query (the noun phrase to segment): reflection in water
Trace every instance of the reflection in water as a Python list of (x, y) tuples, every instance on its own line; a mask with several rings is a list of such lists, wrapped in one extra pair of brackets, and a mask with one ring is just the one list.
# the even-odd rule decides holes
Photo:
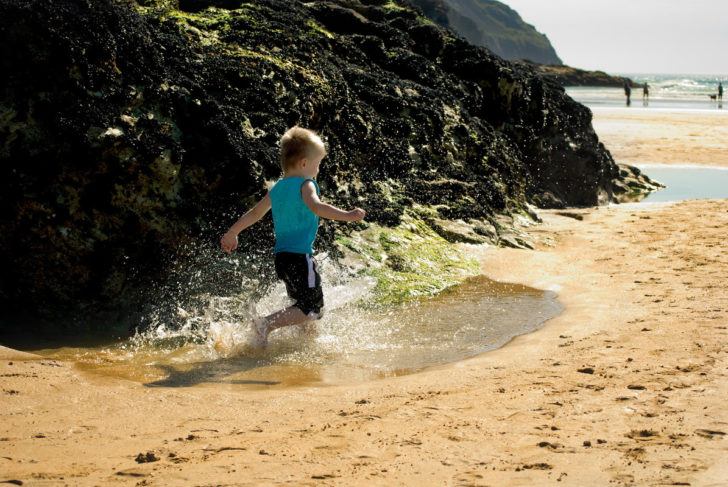
[[(257, 352), (248, 346), (249, 336), (248, 324), (221, 319), (234, 301), (217, 301), (218, 315), (212, 317), (205, 332), (186, 330), (168, 331), (161, 327), (148, 333), (115, 343), (98, 346), (49, 348), (34, 351), (42, 355), (74, 360), (85, 370), (142, 382), (151, 387), (185, 387), (208, 383), (228, 384), (232, 386), (260, 387), (326, 384), (367, 380), (379, 377), (405, 374), (459, 360), (499, 347), (515, 336), (537, 329), (547, 320), (559, 314), (562, 309), (553, 293), (540, 291), (520, 285), (499, 283), (480, 276), (471, 279), (434, 297), (383, 309), (367, 308), (357, 304), (339, 303), (317, 323), (317, 334), (304, 333), (296, 327), (279, 330), (271, 336), (269, 349)], [(208, 330), (227, 338), (225, 345), (215, 347)], [(334, 289), (331, 301), (335, 304), (339, 294)], [(277, 307), (278, 303), (270, 302), (268, 306)]]
[(694, 199), (719, 199), (728, 198), (728, 170), (721, 168), (681, 167), (666, 167), (647, 167), (642, 169), (649, 177), (666, 185), (665, 189), (646, 195), (644, 201), (649, 203), (687, 200)]

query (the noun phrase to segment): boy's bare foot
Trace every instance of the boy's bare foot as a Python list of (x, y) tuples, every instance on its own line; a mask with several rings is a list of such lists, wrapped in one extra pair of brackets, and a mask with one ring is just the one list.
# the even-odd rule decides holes
[(218, 324), (210, 325), (209, 334), (214, 350), (220, 354), (224, 354), (229, 353), (234, 344), (232, 333), (229, 328), (224, 328)]
[(267, 322), (264, 318), (260, 318), (253, 320), (252, 325), (254, 337), (253, 344), (254, 348), (261, 349), (265, 349), (268, 344), (268, 337), (269, 331), (268, 327)]

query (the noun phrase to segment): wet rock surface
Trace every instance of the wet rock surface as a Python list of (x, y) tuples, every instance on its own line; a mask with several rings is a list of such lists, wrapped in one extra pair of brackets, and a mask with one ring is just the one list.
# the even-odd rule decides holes
[(622, 203), (631, 202), (637, 202), (642, 200), (650, 193), (666, 187), (663, 184), (650, 178), (642, 172), (639, 168), (632, 166), (620, 164), (620, 179), (613, 184), (613, 192), (617, 200)]
[[(319, 177), (324, 197), (334, 204), (365, 207), (370, 221), (396, 226), (405, 212), (421, 206), (436, 209), (437, 219), (462, 221), (474, 228), (491, 228), (496, 215), (526, 212), (529, 204), (556, 207), (610, 203), (621, 173), (591, 127), (591, 111), (568, 98), (561, 87), (537, 75), (530, 66), (515, 66), (427, 22), (420, 12), (379, 0), (302, 3), (272, 0), (243, 4), (221, 0), (142, 1), (138, 4), (105, 0), (51, 0), (44, 2), (0, 0), (0, 57), (5, 78), (0, 96), (0, 303), (9, 315), (71, 316), (88, 309), (138, 310), (170, 274), (204, 260), (215, 261), (218, 236), (280, 176), (276, 143), (286, 128), (297, 123), (320, 131), (330, 152)], [(271, 246), (271, 224), (269, 217), (240, 237), (245, 252), (264, 252)], [(327, 248), (344, 226), (323, 225), (318, 248)], [(229, 288), (218, 276), (207, 285)]]

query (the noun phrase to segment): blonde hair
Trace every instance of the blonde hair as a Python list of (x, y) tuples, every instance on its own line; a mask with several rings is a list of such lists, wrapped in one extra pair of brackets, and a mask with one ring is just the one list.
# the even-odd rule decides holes
[(325, 147), (323, 142), (319, 136), (313, 131), (298, 126), (294, 126), (285, 132), (280, 141), (281, 165), (284, 171), (290, 168), (301, 159), (313, 156), (313, 152), (314, 148), (325, 152)]

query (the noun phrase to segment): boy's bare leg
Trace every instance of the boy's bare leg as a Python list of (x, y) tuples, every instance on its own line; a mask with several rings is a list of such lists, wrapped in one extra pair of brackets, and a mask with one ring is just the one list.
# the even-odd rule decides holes
[(311, 318), (301, 311), (298, 307), (291, 306), (259, 320), (254, 321), (253, 325), (255, 333), (258, 337), (258, 344), (259, 348), (266, 348), (268, 335), (272, 330), (279, 328), (299, 324), (311, 320)]
[(265, 318), (268, 325), (268, 332), (278, 328), (294, 325), (310, 320), (311, 318), (304, 313), (297, 306), (290, 306)]

